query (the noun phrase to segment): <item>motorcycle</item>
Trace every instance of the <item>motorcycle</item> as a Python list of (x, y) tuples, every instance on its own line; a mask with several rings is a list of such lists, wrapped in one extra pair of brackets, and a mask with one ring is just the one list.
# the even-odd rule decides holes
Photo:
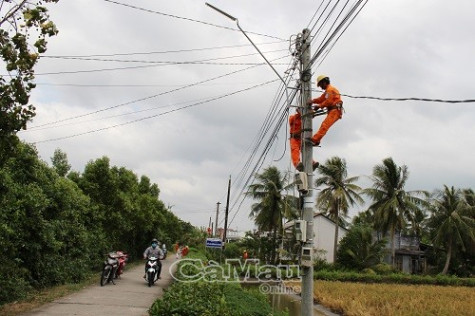
[(114, 277), (115, 275), (119, 265), (118, 255), (114, 252), (110, 252), (107, 256), (106, 260), (103, 263), (103, 267), (101, 275), (100, 284), (102, 287), (106, 284), (112, 282), (115, 286)]
[(115, 274), (115, 279), (120, 278), (120, 275), (123, 274), (123, 271), (127, 261), (128, 261), (128, 254), (122, 251), (117, 251), (116, 253), (118, 261), (118, 267)]
[(148, 256), (146, 267), (146, 277), (145, 279), (148, 284), (149, 288), (150, 287), (157, 281), (159, 277), (159, 273), (161, 270), (161, 264), (159, 260), (159, 258), (153, 256), (149, 257)]

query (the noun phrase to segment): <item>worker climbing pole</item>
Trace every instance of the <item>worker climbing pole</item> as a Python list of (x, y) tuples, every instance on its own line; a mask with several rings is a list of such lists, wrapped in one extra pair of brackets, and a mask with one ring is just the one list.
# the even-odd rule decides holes
[(325, 75), (321, 75), (317, 77), (316, 85), (325, 91), (319, 98), (313, 99), (309, 99), (307, 102), (308, 105), (317, 104), (314, 108), (315, 113), (317, 113), (323, 109), (327, 109), (327, 116), (323, 121), (318, 131), (312, 137), (308, 139), (313, 146), (319, 146), (322, 139), (333, 124), (338, 120), (342, 118), (343, 110), (343, 103), (339, 91), (335, 87), (330, 84), (330, 78)]

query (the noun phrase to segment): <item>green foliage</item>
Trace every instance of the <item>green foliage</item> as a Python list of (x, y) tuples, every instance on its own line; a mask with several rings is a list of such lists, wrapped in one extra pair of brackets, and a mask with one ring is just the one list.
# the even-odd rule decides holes
[(229, 243), (225, 245), (225, 247), (223, 253), (226, 259), (227, 258), (242, 258), (242, 250), (237, 243)]
[(58, 31), (54, 23), (49, 18), (47, 9), (41, 3), (58, 2), (58, 0), (26, 1), (21, 2), (2, 0), (0, 4), (0, 55), (6, 70), (10, 76), (0, 76), (0, 167), (13, 152), (18, 141), (15, 135), (20, 129), (26, 129), (27, 122), (35, 116), (35, 107), (29, 103), (29, 97), (32, 90), (35, 86), (34, 81), (34, 67), (38, 60), (39, 54), (44, 53), (47, 47), (46, 38), (57, 35)]
[[(286, 315), (283, 313), (273, 313), (265, 295), (255, 290), (244, 290), (238, 283), (210, 282), (201, 280), (196, 282), (176, 282), (166, 289), (163, 297), (154, 302), (149, 311), (149, 315), (154, 316), (212, 316), (216, 315), (233, 316), (253, 316)], [(201, 266), (199, 263), (194, 266), (187, 264), (186, 267), (180, 267), (177, 269), (178, 279), (184, 279), (180, 273), (187, 275), (197, 272)], [(203, 254), (192, 252), (190, 257), (198, 257), (202, 258)]]
[(232, 283), (204, 282), (196, 282), (192, 283), (176, 282), (165, 293), (162, 299), (157, 300), (152, 306), (149, 311), (149, 315), (154, 316), (213, 316), (217, 315), (230, 316), (265, 316), (272, 315), (272, 310), (264, 295), (256, 291), (248, 291), (241, 288), (239, 284)]
[(372, 268), (377, 274), (382, 275), (388, 275), (394, 273), (395, 273), (395, 269), (390, 265), (385, 263), (381, 263), (372, 267)]
[(282, 235), (283, 219), (296, 219), (298, 213), (297, 208), (297, 203), (296, 199), (284, 195), (285, 190), (289, 189), (293, 184), (286, 185), (287, 180), (275, 166), (270, 166), (261, 173), (256, 175), (256, 183), (249, 186), (247, 195), (258, 201), (252, 205), (250, 216), (261, 231), (268, 231), (272, 233), (272, 245), (268, 259), (271, 263), (276, 261), (276, 254), (275, 249), (277, 248), (278, 236)]
[(409, 174), (407, 165), (397, 166), (392, 158), (385, 158), (381, 164), (377, 165), (373, 168), (372, 182), (373, 182), (372, 188), (368, 188), (363, 191), (373, 202), (369, 208), (373, 215), (373, 222), (374, 228), (383, 233), (390, 232), (391, 252), (392, 264), (395, 265), (395, 250), (394, 237), (396, 231), (402, 231), (406, 226), (408, 222), (414, 223), (415, 214), (419, 213), (421, 208), (427, 206), (426, 201), (418, 196), (427, 197), (428, 193), (424, 191), (406, 191), (405, 188)]
[(183, 222), (165, 208), (163, 203), (158, 198), (159, 188), (142, 177), (140, 182), (135, 174), (129, 170), (109, 165), (109, 159), (105, 157), (89, 162), (82, 174), (77, 172), (72, 173), (66, 178), (63, 172), (59, 172), (39, 159), (35, 147), (19, 142), (15, 148), (16, 155), (7, 159), (0, 169), (0, 204), (2, 208), (0, 215), (0, 244), (2, 248), (0, 259), (0, 304), (24, 297), (31, 288), (40, 288), (58, 284), (81, 281), (93, 270), (97, 270), (103, 260), (103, 254), (113, 250), (125, 250), (133, 257), (140, 256), (152, 238), (157, 237), (171, 245), (173, 240), (184, 238), (188, 241), (198, 240), (202, 234), (188, 223)]
[(69, 171), (71, 167), (71, 166), (68, 162), (67, 154), (59, 149), (54, 150), (54, 154), (51, 159), (54, 170), (55, 169), (59, 176), (64, 177)]
[(362, 225), (356, 225), (351, 228), (346, 235), (340, 242), (340, 246), (337, 253), (337, 263), (347, 268), (360, 270), (371, 267), (380, 263), (384, 254), (384, 248), (386, 243), (386, 239), (380, 240), (373, 240), (373, 231), (371, 227)]
[[(462, 190), (451, 187), (444, 186), (444, 191), (437, 191), (430, 207), (432, 214), (428, 222), (428, 226), (432, 229), (432, 240), (434, 244), (445, 250), (445, 256), (446, 258), (442, 274), (446, 274), (449, 271), (452, 255), (458, 252), (466, 253), (470, 246), (475, 245), (475, 215), (474, 194), (472, 190)], [(473, 255), (473, 249), (471, 251)]]

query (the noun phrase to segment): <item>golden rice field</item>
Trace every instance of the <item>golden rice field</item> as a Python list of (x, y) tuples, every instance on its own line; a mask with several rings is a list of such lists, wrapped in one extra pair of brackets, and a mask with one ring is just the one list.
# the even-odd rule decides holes
[[(471, 316), (475, 315), (475, 288), (464, 287), (422, 285), (378, 284), (354, 283), (315, 280), (314, 287), (314, 298), (320, 304), (339, 313), (346, 315), (435, 315), (464, 315)], [(298, 284), (287, 282), (293, 287)]]

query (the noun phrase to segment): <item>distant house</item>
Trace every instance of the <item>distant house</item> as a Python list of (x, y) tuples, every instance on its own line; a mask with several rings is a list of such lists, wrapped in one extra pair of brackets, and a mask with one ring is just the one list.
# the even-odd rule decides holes
[[(427, 268), (426, 251), (430, 246), (421, 243), (419, 237), (406, 236), (399, 234), (395, 234), (394, 238), (395, 252), (395, 268), (403, 273), (416, 274), (425, 273)], [(386, 256), (384, 257), (384, 261), (389, 264), (392, 264), (391, 259), (391, 244), (389, 240), (386, 246), (387, 252)]]
[[(320, 213), (314, 215), (313, 225), (314, 249), (316, 254), (316, 258), (323, 259), (329, 263), (333, 263), (334, 244), (335, 232), (335, 223), (330, 219), (326, 216)], [(286, 236), (291, 236), (293, 232), (294, 221), (290, 221), (284, 225)], [(339, 226), (338, 241), (339, 243), (344, 236), (345, 236), (348, 230), (341, 226)]]
[[(240, 240), (245, 237), (245, 232), (239, 231), (229, 228), (226, 233), (226, 243), (235, 242)], [(224, 233), (224, 229), (222, 228), (218, 228), (218, 230), (219, 238), (223, 239)]]

